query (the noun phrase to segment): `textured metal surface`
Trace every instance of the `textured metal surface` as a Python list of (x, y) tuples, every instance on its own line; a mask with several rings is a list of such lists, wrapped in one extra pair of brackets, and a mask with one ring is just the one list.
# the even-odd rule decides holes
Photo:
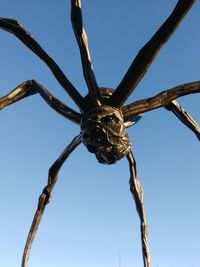
[(99, 162), (107, 164), (112, 164), (124, 157), (129, 151), (131, 147), (131, 143), (129, 139), (128, 135), (125, 129), (124, 122), (122, 114), (119, 109), (113, 108), (109, 106), (103, 105), (101, 107), (95, 108), (87, 112), (83, 117), (81, 124), (81, 130), (82, 140), (83, 144), (87, 147), (88, 151), (95, 154)]
[(75, 111), (53, 96), (45, 87), (33, 80), (26, 81), (18, 86), (5, 96), (0, 98), (0, 110), (20, 100), (37, 93), (44, 99), (47, 104), (57, 112), (66, 118), (81, 125), (81, 134), (76, 136), (55, 162), (49, 170), (48, 182), (41, 194), (25, 247), (22, 263), (21, 267), (26, 267), (32, 243), (35, 236), (45, 208), (50, 199), (51, 194), (58, 177), (58, 173), (64, 162), (77, 146), (82, 142), (87, 147), (88, 151), (94, 154), (99, 162), (105, 164), (112, 164), (126, 156), (128, 160), (131, 175), (130, 180), (130, 190), (134, 198), (141, 225), (141, 236), (144, 267), (150, 267), (150, 254), (148, 246), (148, 233), (143, 198), (143, 192), (136, 173), (136, 165), (131, 148), (131, 143), (125, 128), (132, 126), (141, 118), (143, 113), (162, 107), (174, 113), (177, 118), (191, 130), (192, 130), (200, 141), (200, 127), (190, 115), (174, 100), (181, 96), (200, 92), (200, 81), (180, 85), (168, 90), (163, 91), (154, 97), (137, 101), (128, 105), (123, 106), (123, 104), (136, 87), (143, 77), (150, 65), (161, 48), (168, 40), (192, 6), (196, 0), (178, 0), (175, 8), (172, 13), (146, 45), (139, 51), (121, 82), (115, 90), (108, 88), (99, 88), (93, 71), (89, 50), (86, 32), (83, 27), (81, 4), (81, 0), (71, 0), (71, 21), (79, 48), (82, 62), (83, 73), (88, 89), (88, 93), (84, 98), (71, 83), (59, 67), (54, 61), (33, 38), (31, 34), (16, 20), (4, 18), (0, 18), (0, 28), (14, 35), (48, 65), (54, 76), (80, 109), (80, 113)]

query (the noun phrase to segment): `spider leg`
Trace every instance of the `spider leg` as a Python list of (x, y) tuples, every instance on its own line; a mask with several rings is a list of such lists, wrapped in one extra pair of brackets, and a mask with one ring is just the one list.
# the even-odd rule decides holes
[(150, 253), (148, 245), (148, 229), (146, 220), (146, 216), (143, 201), (143, 192), (142, 187), (137, 177), (136, 164), (132, 151), (131, 150), (127, 156), (127, 158), (129, 162), (130, 174), (131, 174), (129, 182), (130, 186), (130, 190), (132, 194), (135, 201), (136, 207), (140, 220), (141, 235), (142, 247), (143, 259), (144, 263), (144, 267), (150, 267)]
[(192, 6), (196, 0), (179, 0), (175, 8), (171, 14), (149, 41), (145, 45), (138, 53), (135, 58), (122, 80), (116, 89), (111, 97), (110, 102), (111, 106), (119, 107), (123, 105), (123, 104), (136, 87), (143, 77), (146, 74), (147, 70), (162, 47), (165, 44), (176, 29), (189, 10)]
[(191, 115), (187, 113), (179, 103), (175, 100), (171, 102), (167, 105), (163, 107), (169, 111), (172, 111), (179, 120), (184, 124), (191, 130), (194, 132), (200, 142), (200, 127), (196, 122), (191, 116)]
[(0, 110), (7, 106), (16, 102), (26, 97), (39, 93), (42, 97), (47, 103), (47, 104), (60, 114), (64, 116), (65, 118), (69, 119), (74, 122), (80, 124), (81, 118), (81, 114), (75, 111), (67, 106), (59, 100), (52, 95), (50, 93), (46, 88), (37, 82), (33, 80), (28, 80), (18, 86), (8, 94), (7, 95), (0, 98)]
[(58, 173), (63, 164), (68, 157), (81, 142), (81, 136), (79, 135), (78, 134), (66, 148), (60, 156), (54, 163), (49, 170), (48, 182), (46, 187), (43, 190), (39, 198), (37, 209), (35, 213), (31, 227), (28, 236), (24, 250), (24, 252), (21, 267), (26, 267), (27, 265), (28, 260), (32, 244), (33, 241), (38, 229), (39, 224), (42, 218), (46, 205), (49, 203), (51, 194), (56, 183), (58, 178)]
[(180, 85), (168, 90), (162, 92), (153, 97), (145, 99), (140, 100), (126, 106), (122, 107), (122, 112), (124, 116), (125, 120), (130, 116), (150, 111), (151, 110), (156, 109), (161, 107), (165, 107), (166, 109), (171, 111), (188, 127), (195, 133), (198, 139), (200, 139), (200, 128), (196, 122), (194, 120), (178, 103), (174, 101), (176, 98), (190, 94), (196, 93), (200, 93), (200, 82), (199, 81)]
[(5, 18), (0, 18), (0, 28), (13, 34), (31, 50), (39, 57), (45, 62), (52, 72), (57, 80), (81, 110), (85, 110), (86, 106), (85, 102), (83, 98), (76, 89), (67, 78), (60, 68), (59, 67), (54, 61), (43, 49), (32, 36), (17, 20)]
[(82, 12), (81, 9), (81, 0), (71, 0), (71, 19), (72, 25), (76, 38), (80, 51), (81, 58), (84, 77), (88, 87), (90, 96), (96, 106), (100, 106), (101, 104), (101, 97), (97, 83), (95, 77), (90, 56), (87, 37), (85, 30), (83, 26)]

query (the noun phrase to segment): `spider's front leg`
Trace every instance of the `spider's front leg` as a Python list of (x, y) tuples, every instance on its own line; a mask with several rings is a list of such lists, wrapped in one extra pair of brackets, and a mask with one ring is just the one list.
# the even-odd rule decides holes
[(12, 104), (29, 96), (39, 93), (42, 97), (47, 103), (47, 104), (60, 114), (74, 122), (80, 124), (81, 118), (81, 114), (73, 110), (56, 98), (43, 86), (34, 80), (29, 80), (25, 82), (16, 87), (15, 89), (5, 96), (1, 97), (0, 100), (0, 110), (6, 107), (7, 106)]
[(124, 77), (111, 97), (110, 104), (112, 106), (119, 107), (123, 105), (123, 104), (133, 91), (144, 76), (153, 61), (160, 50), (163, 46), (168, 40), (179, 25), (192, 6), (195, 2), (195, 0), (179, 0), (172, 13), (153, 36), (138, 53), (135, 58)]
[(81, 142), (81, 136), (79, 135), (78, 134), (66, 148), (60, 156), (54, 163), (49, 170), (48, 181), (47, 185), (43, 190), (39, 198), (37, 209), (35, 213), (34, 217), (28, 236), (24, 250), (24, 252), (21, 267), (26, 267), (30, 253), (32, 243), (37, 232), (39, 224), (41, 220), (46, 206), (49, 202), (51, 194), (56, 183), (58, 178), (58, 173), (60, 169), (65, 161), (74, 150)]
[(93, 69), (89, 50), (87, 36), (84, 28), (83, 25), (82, 13), (81, 8), (81, 0), (71, 0), (71, 20), (73, 28), (80, 51), (84, 77), (87, 84), (89, 90), (89, 94), (95, 106), (100, 106), (102, 101), (101, 95), (96, 80)]
[(16, 20), (12, 19), (4, 18), (0, 18), (0, 28), (15, 35), (19, 40), (23, 43), (34, 53), (45, 62), (57, 80), (64, 89), (70, 96), (81, 110), (85, 110), (86, 109), (86, 105), (83, 98), (80, 94), (68, 79), (59, 67), (55, 62), (39, 44), (33, 37), (23, 26), (23, 25)]
[(148, 245), (148, 228), (146, 220), (146, 216), (143, 201), (143, 192), (142, 187), (137, 178), (136, 162), (135, 161), (132, 151), (130, 151), (127, 156), (129, 163), (130, 172), (131, 174), (129, 182), (130, 186), (130, 190), (132, 194), (135, 201), (136, 207), (140, 220), (141, 235), (142, 247), (144, 266), (145, 267), (150, 267), (150, 253)]

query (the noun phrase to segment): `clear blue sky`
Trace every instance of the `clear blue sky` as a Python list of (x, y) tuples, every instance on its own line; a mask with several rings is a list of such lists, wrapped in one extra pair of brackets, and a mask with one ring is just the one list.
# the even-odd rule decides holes
[[(127, 160), (124, 159), (112, 166), (99, 165), (93, 155), (88, 153), (84, 147), (80, 146), (64, 165), (60, 173), (60, 179), (54, 191), (51, 202), (47, 208), (32, 249), (28, 267), (83, 267), (118, 267), (119, 252), (121, 256), (121, 267), (142, 267), (142, 261), (139, 226), (139, 221), (128, 185), (129, 173)], [(147, 217), (149, 228), (149, 241), (152, 258), (152, 267), (200, 267), (199, 245), (200, 231), (200, 214), (199, 210), (200, 196), (200, 174), (199, 169), (200, 145), (196, 137), (169, 112), (161, 108), (146, 115), (137, 125), (129, 130), (138, 167), (138, 176), (144, 188)], [(25, 242), (40, 193), (46, 183), (48, 169), (64, 148), (79, 131), (79, 127), (57, 114), (37, 95), (26, 99), (0, 112), (0, 176), (1, 180), (0, 193), (0, 267), (19, 267)], [(177, 1), (171, 0), (162, 1), (158, 0), (94, 1), (83, 1), (84, 24), (88, 35), (90, 49), (97, 80), (100, 85), (115, 88), (122, 78), (137, 52), (153, 34), (172, 10)], [(70, 20), (70, 0), (50, 1), (1, 0), (0, 16), (18, 19), (24, 25), (55, 60), (80, 92), (85, 95), (87, 91), (83, 78), (78, 48), (72, 30)], [(182, 83), (200, 79), (200, 35), (199, 31), (200, 17), (200, 3), (197, 2), (174, 35), (160, 53), (133, 95), (129, 98), (128, 103), (154, 95), (161, 91)], [(0, 95), (2, 96), (22, 82), (32, 78), (38, 81), (74, 109), (74, 104), (59, 85), (45, 64), (14, 37), (1, 31), (0, 36)], [(180, 102), (200, 124), (200, 95), (182, 97)]]

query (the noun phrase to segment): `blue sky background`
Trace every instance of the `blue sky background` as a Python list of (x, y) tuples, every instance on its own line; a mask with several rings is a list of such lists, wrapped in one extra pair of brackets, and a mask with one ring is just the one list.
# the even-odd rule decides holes
[[(62, 267), (66, 266), (77, 267), (119, 267), (119, 252), (121, 256), (121, 267), (142, 267), (142, 261), (139, 226), (139, 221), (128, 185), (129, 173), (127, 160), (124, 159), (112, 166), (99, 165), (94, 157), (81, 145), (64, 165), (60, 173), (60, 178), (54, 191), (52, 201), (47, 208), (32, 249), (28, 267)], [(199, 245), (200, 229), (200, 214), (199, 210), (200, 196), (200, 179), (199, 169), (200, 145), (196, 137), (169, 112), (162, 109), (148, 113), (135, 127), (129, 129), (138, 168), (138, 175), (144, 189), (149, 233), (149, 241), (152, 258), (152, 267), (200, 267)], [(46, 183), (48, 169), (65, 147), (79, 131), (79, 127), (55, 113), (37, 94), (1, 111), (0, 118), (0, 176), (1, 180), (0, 193), (0, 267), (19, 267), (25, 242), (40, 193)], [(84, 24), (88, 35), (91, 55), (97, 80), (99, 85), (115, 88), (121, 80), (136, 54), (169, 15), (177, 1), (171, 0), (162, 1), (158, 0), (94, 1), (83, 1)], [(1, 0), (0, 16), (18, 19), (60, 66), (70, 80), (83, 95), (87, 93), (80, 62), (79, 52), (70, 23), (70, 0), (50, 1)], [(197, 2), (176, 32), (159, 54), (145, 77), (127, 103), (154, 95), (161, 91), (182, 83), (199, 80), (200, 74), (200, 36), (199, 31), (200, 15), (200, 3)], [(24, 81), (34, 79), (41, 83), (56, 96), (75, 109), (74, 104), (56, 81), (46, 65), (13, 36), (1, 30), (0, 35), (0, 95), (2, 96)], [(200, 124), (200, 95), (182, 97), (180, 102)]]

